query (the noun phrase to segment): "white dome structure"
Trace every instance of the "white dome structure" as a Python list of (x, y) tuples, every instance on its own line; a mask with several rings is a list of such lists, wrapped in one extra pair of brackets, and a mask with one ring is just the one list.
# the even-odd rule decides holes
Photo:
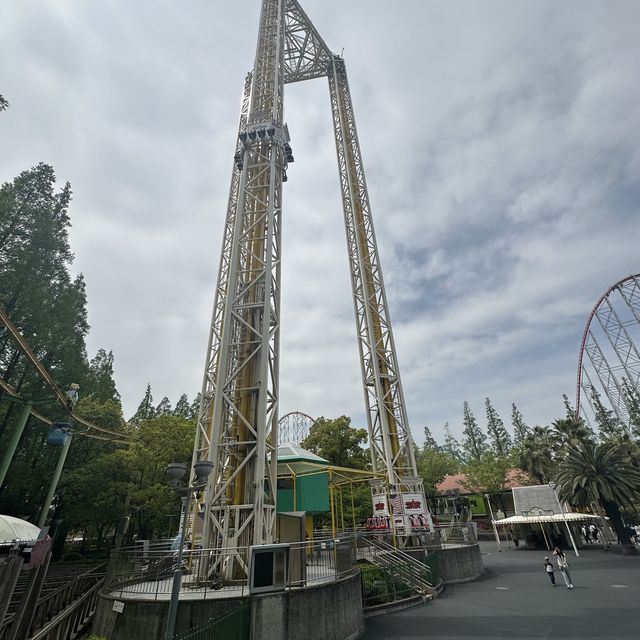
[(4, 515), (0, 515), (0, 545), (4, 545), (9, 544), (15, 541), (26, 542), (36, 541), (40, 533), (40, 528), (27, 521), (15, 517)]

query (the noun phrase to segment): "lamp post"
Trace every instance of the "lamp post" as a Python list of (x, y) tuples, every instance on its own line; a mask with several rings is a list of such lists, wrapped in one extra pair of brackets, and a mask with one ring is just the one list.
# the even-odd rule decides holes
[(498, 549), (499, 552), (501, 552), (501, 544), (497, 530), (491, 505), (489, 494), (485, 494), (485, 498), (486, 498), (490, 513), (495, 536)]
[(213, 463), (209, 461), (201, 461), (194, 464), (193, 468), (197, 482), (193, 485), (182, 486), (182, 479), (187, 471), (187, 465), (179, 463), (172, 463), (168, 465), (166, 471), (172, 488), (182, 494), (182, 505), (183, 513), (179, 533), (179, 544), (176, 561), (176, 567), (174, 571), (171, 595), (165, 636), (165, 640), (173, 640), (174, 637), (182, 574), (182, 560), (191, 494), (202, 489), (206, 486), (207, 480), (213, 468)]
[(553, 492), (563, 518), (569, 536), (574, 549), (575, 555), (580, 558), (579, 553), (570, 528), (563, 508), (556, 491), (557, 486), (555, 482), (549, 482), (549, 485)]

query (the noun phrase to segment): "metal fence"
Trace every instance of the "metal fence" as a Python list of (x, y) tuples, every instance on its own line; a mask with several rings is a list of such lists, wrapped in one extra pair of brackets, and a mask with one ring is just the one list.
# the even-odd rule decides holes
[[(50, 591), (39, 599), (34, 610), (28, 613), (28, 624), (25, 628), (26, 637), (41, 640), (52, 638), (63, 638), (68, 637), (69, 633), (79, 633), (87, 624), (95, 609), (98, 593), (104, 578), (104, 564), (84, 572), (60, 587)], [(0, 640), (10, 637), (16, 614), (12, 612), (0, 622)]]
[(249, 603), (243, 602), (219, 615), (212, 618), (204, 624), (190, 630), (183, 634), (175, 636), (175, 640), (249, 640), (250, 618), (250, 608)]
[[(103, 591), (117, 597), (142, 597), (146, 599), (163, 600), (170, 596), (174, 572), (177, 568), (177, 552), (169, 547), (139, 545), (114, 551), (111, 555)], [(233, 557), (240, 566), (248, 567), (248, 548), (241, 547), (230, 549), (187, 549), (183, 554), (181, 573), (181, 590), (198, 594), (198, 598), (218, 597), (235, 597), (248, 595), (248, 582), (243, 571), (237, 579), (229, 577), (228, 564)], [(356, 572), (355, 537), (343, 539), (328, 539), (290, 544), (288, 586), (294, 588), (338, 580)]]

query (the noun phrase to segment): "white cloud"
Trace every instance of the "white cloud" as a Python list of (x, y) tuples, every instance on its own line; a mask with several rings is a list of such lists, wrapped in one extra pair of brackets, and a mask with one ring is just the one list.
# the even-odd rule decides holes
[[(514, 400), (531, 423), (545, 423), (562, 412), (560, 393), (573, 394), (577, 350), (587, 312), (604, 289), (637, 266), (639, 157), (636, 146), (640, 125), (636, 61), (640, 58), (636, 29), (640, 8), (635, 2), (458, 2), (407, 0), (402, 8), (383, 0), (306, 0), (303, 7), (336, 53), (344, 46), (409, 411), (418, 440), (422, 424), (459, 426), (463, 399), (469, 400), (480, 417), (485, 396), (490, 396), (506, 421)], [(259, 3), (161, 2), (26, 1), (1, 7), (0, 90), (13, 104), (0, 118), (0, 177), (4, 182), (42, 159), (53, 164), (60, 179), (73, 183), (72, 238), (76, 269), (87, 275), (91, 351), (103, 346), (115, 351), (117, 380), (128, 414), (134, 411), (149, 380), (156, 398), (195, 394), (200, 387), (242, 85), (254, 55)], [(328, 415), (347, 413), (363, 424), (363, 403), (326, 80), (287, 86), (285, 109), (296, 159), (284, 189), (284, 235), (281, 409)]]

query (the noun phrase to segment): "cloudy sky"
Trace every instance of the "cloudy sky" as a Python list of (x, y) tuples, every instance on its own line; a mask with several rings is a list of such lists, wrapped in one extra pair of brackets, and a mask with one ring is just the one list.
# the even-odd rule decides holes
[[(587, 314), (601, 293), (616, 280), (639, 271), (640, 203), (640, 85), (638, 81), (640, 2), (573, 1), (305, 0), (302, 5), (333, 51), (345, 53), (411, 424), (418, 442), (427, 424), (439, 439), (445, 421), (460, 434), (463, 401), (468, 400), (482, 424), (487, 395), (507, 422), (515, 401), (530, 424), (545, 424), (563, 412), (561, 393), (574, 397), (577, 353)], [(0, 90), (12, 105), (0, 118), (0, 180), (5, 182), (41, 160), (53, 164), (60, 181), (70, 181), (75, 194), (71, 209), (74, 269), (85, 274), (88, 289), (91, 356), (100, 346), (115, 351), (117, 381), (127, 416), (133, 414), (149, 381), (156, 401), (200, 389), (243, 80), (253, 63), (260, 0), (4, 0), (0, 5)], [(284, 186), (284, 259), (282, 289), (281, 413), (297, 409), (313, 415), (351, 415), (355, 424), (365, 423), (327, 85), (322, 79), (285, 87), (286, 112), (296, 161)]]

